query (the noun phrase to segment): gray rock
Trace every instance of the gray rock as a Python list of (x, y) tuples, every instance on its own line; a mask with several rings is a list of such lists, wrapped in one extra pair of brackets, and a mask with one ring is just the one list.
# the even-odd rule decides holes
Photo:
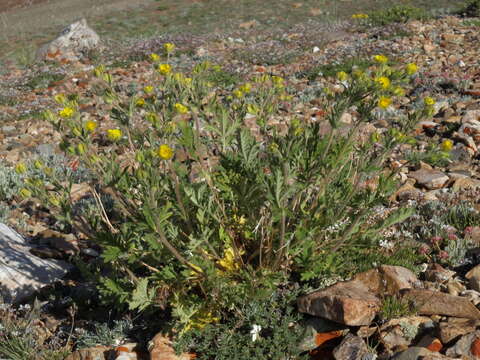
[(350, 334), (348, 334), (343, 340), (333, 351), (333, 355), (336, 360), (363, 360), (371, 357), (367, 356), (371, 354), (363, 339), (357, 336)]
[(56, 39), (44, 45), (38, 49), (35, 60), (40, 61), (48, 59), (66, 60), (73, 61), (78, 60), (78, 56), (83, 52), (97, 48), (100, 43), (100, 38), (96, 32), (87, 25), (86, 19), (82, 19), (71, 24), (64, 29)]
[(480, 321), (476, 320), (467, 319), (461, 318), (455, 318), (449, 317), (446, 322), (441, 322), (439, 325), (439, 336), (441, 341), (445, 344), (450, 342), (456, 338), (461, 336), (475, 331), (477, 326), (480, 326)]
[[(456, 357), (460, 356), (467, 359), (478, 359), (475, 355), (479, 355), (476, 350), (477, 350), (477, 346), (474, 346), (474, 344), (478, 343), (478, 339), (480, 338), (480, 331), (476, 331), (469, 334), (463, 336), (456, 342), (454, 346), (450, 347), (446, 352), (446, 355), (452, 357)], [(472, 354), (472, 349), (473, 351), (476, 354)]]
[(4, 301), (10, 303), (20, 301), (42, 287), (52, 283), (66, 274), (73, 266), (63, 261), (53, 260), (47, 260), (36, 257), (30, 251), (32, 248), (24, 238), (4, 224), (0, 224), (0, 293)]
[(441, 359), (445, 360), (452, 359), (442, 355), (438, 353), (432, 352), (425, 348), (419, 347), (411, 347), (406, 350), (402, 352), (395, 355), (391, 360), (441, 360)]
[(408, 176), (415, 179), (418, 184), (430, 190), (442, 188), (449, 180), (449, 177), (441, 171), (435, 170), (421, 169), (410, 173), (409, 172)]

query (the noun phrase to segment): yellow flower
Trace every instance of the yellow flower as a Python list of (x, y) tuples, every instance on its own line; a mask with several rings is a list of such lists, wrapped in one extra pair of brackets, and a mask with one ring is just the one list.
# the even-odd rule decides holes
[(28, 198), (32, 196), (32, 195), (31, 191), (25, 188), (22, 188), (19, 192), (20, 195), (24, 198)]
[(24, 163), (20, 162), (22, 163), (18, 163), (15, 168), (15, 172), (18, 174), (22, 174), (26, 173), (27, 169), (27, 167)]
[(432, 106), (436, 103), (435, 99), (434, 99), (431, 97), (425, 97), (424, 100), (424, 104), (427, 106)]
[(74, 114), (75, 110), (73, 108), (69, 107), (66, 107), (59, 111), (59, 115), (64, 118), (69, 118)]
[(94, 132), (97, 127), (97, 123), (94, 121), (90, 120), (86, 122), (84, 126), (85, 130), (89, 132)]
[(170, 65), (168, 64), (160, 64), (157, 69), (158, 72), (163, 75), (166, 75), (170, 73), (172, 69)]
[(52, 196), (49, 196), (48, 201), (51, 205), (59, 207), (58, 206), (60, 205), (60, 201), (58, 197), (59, 196), (54, 195), (50, 195)]
[(144, 92), (147, 94), (149, 94), (153, 92), (154, 91), (154, 87), (149, 85), (144, 87)]
[(412, 75), (416, 73), (418, 70), (418, 66), (414, 63), (410, 63), (406, 65), (406, 72), (408, 75)]
[(375, 78), (375, 82), (380, 85), (382, 89), (388, 89), (391, 83), (388, 77), (383, 76), (381, 77)]
[(174, 50), (175, 46), (173, 43), (165, 43), (163, 47), (164, 47), (165, 52), (168, 54), (172, 52)]
[(174, 106), (177, 112), (181, 114), (186, 114), (188, 112), (188, 108), (185, 106), (179, 103), (176, 103)]
[(232, 271), (236, 270), (240, 267), (239, 266), (235, 261), (235, 255), (234, 250), (230, 247), (226, 249), (225, 249), (223, 258), (217, 261), (218, 264), (223, 268), (228, 271)]
[(258, 106), (257, 106), (253, 104), (248, 104), (247, 107), (247, 112), (253, 115), (257, 114), (259, 110)]
[(352, 19), (365, 19), (369, 17), (368, 14), (358, 13), (360, 14), (354, 14), (352, 15)]
[(111, 141), (116, 141), (120, 139), (121, 139), (122, 135), (122, 131), (119, 129), (108, 129), (107, 132), (107, 138)]
[(244, 93), (250, 93), (251, 89), (251, 85), (250, 83), (246, 83), (240, 87), (240, 91), (242, 91)]
[(168, 160), (172, 158), (173, 156), (173, 149), (169, 146), (165, 144), (161, 145), (160, 145), (157, 151), (157, 153), (160, 158), (164, 160)]
[(392, 102), (391, 98), (385, 96), (381, 96), (378, 102), (378, 106), (383, 109), (384, 109), (388, 108), (391, 104)]
[(281, 87), (282, 87), (284, 83), (284, 79), (282, 77), (276, 76), (272, 76), (272, 81), (276, 86)]
[(145, 100), (143, 98), (139, 98), (136, 102), (136, 106), (141, 107), (145, 105)]
[(336, 76), (338, 80), (343, 81), (347, 80), (348, 78), (348, 74), (346, 72), (342, 71), (338, 72), (337, 72)]
[(67, 100), (64, 94), (58, 94), (54, 96), (55, 101), (59, 104), (64, 104)]
[(95, 67), (94, 72), (94, 76), (98, 78), (99, 77), (103, 74), (105, 70), (105, 66), (104, 65), (100, 65), (100, 66)]
[(42, 169), (43, 167), (43, 162), (40, 160), (36, 160), (34, 163), (34, 167), (38, 170)]
[(235, 97), (240, 99), (241, 98), (244, 96), (243, 92), (239, 89), (237, 89), (232, 92), (232, 93)]
[(153, 54), (149, 54), (151, 55), (149, 56), (152, 61), (155, 62), (159, 61), (160, 59), (159, 55), (155, 53), (151, 53)]
[(454, 145), (452, 141), (448, 139), (445, 139), (441, 144), (441, 149), (444, 151), (448, 152), (452, 150), (453, 146)]
[(375, 55), (373, 58), (375, 62), (382, 64), (386, 64), (388, 61), (388, 57), (387, 57), (383, 55)]

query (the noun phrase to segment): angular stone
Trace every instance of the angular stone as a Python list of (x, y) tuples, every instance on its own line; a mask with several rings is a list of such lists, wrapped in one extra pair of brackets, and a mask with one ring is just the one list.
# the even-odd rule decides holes
[(480, 352), (477, 353), (478, 350), (480, 350), (480, 331), (476, 331), (463, 336), (456, 342), (454, 346), (450, 347), (445, 354), (452, 357), (462, 357), (462, 359), (477, 359), (478, 357), (471, 353), (473, 352), (480, 356)]
[(462, 335), (475, 331), (476, 327), (480, 325), (480, 321), (470, 319), (449, 317), (446, 322), (441, 322), (439, 325), (439, 337), (442, 343), (446, 344), (450, 342), (456, 338)]
[(432, 264), (432, 266), (425, 272), (425, 276), (428, 281), (437, 282), (443, 283), (448, 281), (457, 273), (454, 271), (445, 269), (441, 265), (437, 264)]
[(441, 188), (448, 182), (449, 178), (447, 175), (440, 171), (436, 170), (431, 170), (422, 169), (409, 173), (408, 176), (415, 179), (418, 184), (430, 190), (437, 189)]
[(368, 289), (371, 292), (377, 296), (383, 296), (388, 295), (392, 296), (398, 294), (400, 290), (413, 288), (421, 286), (421, 284), (413, 272), (406, 268), (398, 266), (383, 265), (375, 269), (372, 269), (356, 275), (353, 280), (362, 282)]
[(196, 357), (191, 354), (184, 353), (179, 355), (176, 354), (174, 349), (173, 349), (171, 340), (163, 334), (158, 333), (149, 343), (150, 360), (189, 360)]
[(386, 351), (398, 351), (398, 349), (409, 347), (414, 339), (420, 334), (424, 332), (431, 332), (434, 327), (434, 323), (429, 317), (415, 316), (408, 317), (390, 320), (381, 327), (379, 338)]
[(333, 354), (335, 360), (343, 360), (347, 359), (352, 360), (362, 360), (366, 359), (370, 352), (368, 348), (363, 339), (359, 337), (352, 334), (348, 334), (338, 346), (334, 349)]
[(0, 224), (0, 292), (5, 302), (17, 302), (32, 294), (43, 286), (47, 285), (64, 276), (73, 266), (65, 262), (57, 260), (45, 260), (31, 254), (32, 247), (24, 238), (4, 224)]
[(381, 301), (369, 291), (367, 287), (360, 281), (349, 281), (347, 282), (339, 282), (327, 288), (314, 292), (302, 297), (297, 300), (298, 308), (300, 312), (328, 319), (335, 322), (351, 326), (356, 326), (369, 325), (377, 314), (381, 305)]
[(87, 348), (76, 351), (68, 356), (65, 360), (106, 360), (110, 358), (110, 354), (108, 353), (113, 353), (113, 350), (111, 348), (104, 346), (95, 346), (97, 347)]
[(480, 318), (480, 311), (467, 299), (463, 297), (446, 294), (441, 292), (421, 289), (408, 289), (403, 291), (403, 297), (412, 302), (419, 315), (442, 315), (472, 319), (476, 320)]
[(450, 358), (442, 355), (435, 352), (432, 352), (427, 349), (423, 347), (412, 347), (402, 352), (397, 354), (390, 359), (395, 360), (447, 360), (452, 358)]
[(454, 191), (464, 190), (469, 189), (476, 189), (480, 188), (480, 180), (467, 177), (463, 178), (457, 178), (454, 183), (452, 187)]
[(480, 265), (477, 265), (468, 272), (465, 276), (469, 281), (469, 284), (471, 288), (477, 291), (480, 291)]

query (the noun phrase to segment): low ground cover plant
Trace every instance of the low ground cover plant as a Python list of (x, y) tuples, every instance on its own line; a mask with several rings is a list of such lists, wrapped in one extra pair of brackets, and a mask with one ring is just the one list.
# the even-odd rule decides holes
[[(42, 176), (26, 176), (21, 195), (38, 199), (74, 231), (82, 234), (102, 247), (103, 268), (97, 276), (99, 290), (105, 300), (114, 303), (119, 308), (149, 312), (164, 309), (171, 311), (170, 330), (186, 341), (180, 343), (194, 351), (206, 345), (192, 340), (201, 328), (209, 331), (208, 342), (229, 341), (219, 329), (230, 328), (230, 335), (250, 338), (252, 330), (283, 354), (281, 358), (298, 356), (298, 351), (290, 341), (279, 341), (277, 335), (285, 329), (285, 324), (260, 323), (265, 309), (249, 310), (255, 316), (244, 318), (246, 305), (273, 302), (272, 308), (287, 314), (290, 301), (278, 295), (279, 289), (295, 285), (306, 289), (321, 286), (328, 277), (350, 275), (361, 267), (357, 261), (379, 259), (378, 244), (383, 230), (411, 216), (411, 209), (400, 209), (383, 218), (376, 215), (377, 206), (385, 205), (395, 186), (394, 173), (384, 170), (383, 162), (398, 144), (414, 141), (406, 135), (419, 120), (432, 114), (435, 101), (431, 98), (415, 99), (401, 112), (393, 106), (417, 71), (415, 63), (391, 67), (385, 55), (375, 55), (372, 66), (362, 70), (354, 68), (336, 73), (333, 86), (325, 88), (319, 99), (321, 105), (315, 119), (287, 113), (283, 109), (302, 104), (290, 93), (288, 80), (276, 75), (261, 75), (232, 84), (215, 83), (213, 74), (222, 70), (218, 66), (207, 62), (196, 65), (190, 74), (177, 73), (168, 62), (174, 44), (165, 44), (166, 57), (151, 54), (155, 75), (147, 86), (123, 88), (101, 65), (93, 71), (103, 84), (103, 95), (99, 100), (115, 123), (103, 123), (93, 114), (82, 112), (75, 96), (56, 95), (59, 111), (47, 111), (44, 116), (64, 135), (61, 148), (80, 167), (89, 169), (87, 198), (96, 206), (80, 209), (71, 195), (74, 178), (62, 176), (40, 162), (35, 164)], [(384, 132), (369, 130), (367, 125), (379, 118), (391, 120), (392, 127)], [(340, 121), (346, 110), (357, 114), (349, 126)], [(260, 344), (250, 350), (259, 358), (270, 358)], [(20, 163), (16, 171), (24, 174), (28, 167)], [(211, 359), (206, 351), (200, 358)]]

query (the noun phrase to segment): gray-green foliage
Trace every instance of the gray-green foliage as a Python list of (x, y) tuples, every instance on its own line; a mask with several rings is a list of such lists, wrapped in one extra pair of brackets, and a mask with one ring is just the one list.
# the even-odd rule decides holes
[(0, 201), (7, 201), (12, 199), (18, 192), (22, 185), (22, 176), (18, 175), (12, 167), (5, 164), (0, 163)]
[(128, 333), (133, 329), (133, 325), (131, 321), (127, 319), (128, 320), (115, 320), (112, 325), (105, 323), (97, 323), (93, 324), (93, 331), (87, 331), (78, 336), (77, 341), (77, 346), (80, 348), (84, 348), (93, 347), (97, 345), (112, 346), (118, 345), (122, 341), (128, 338)]

